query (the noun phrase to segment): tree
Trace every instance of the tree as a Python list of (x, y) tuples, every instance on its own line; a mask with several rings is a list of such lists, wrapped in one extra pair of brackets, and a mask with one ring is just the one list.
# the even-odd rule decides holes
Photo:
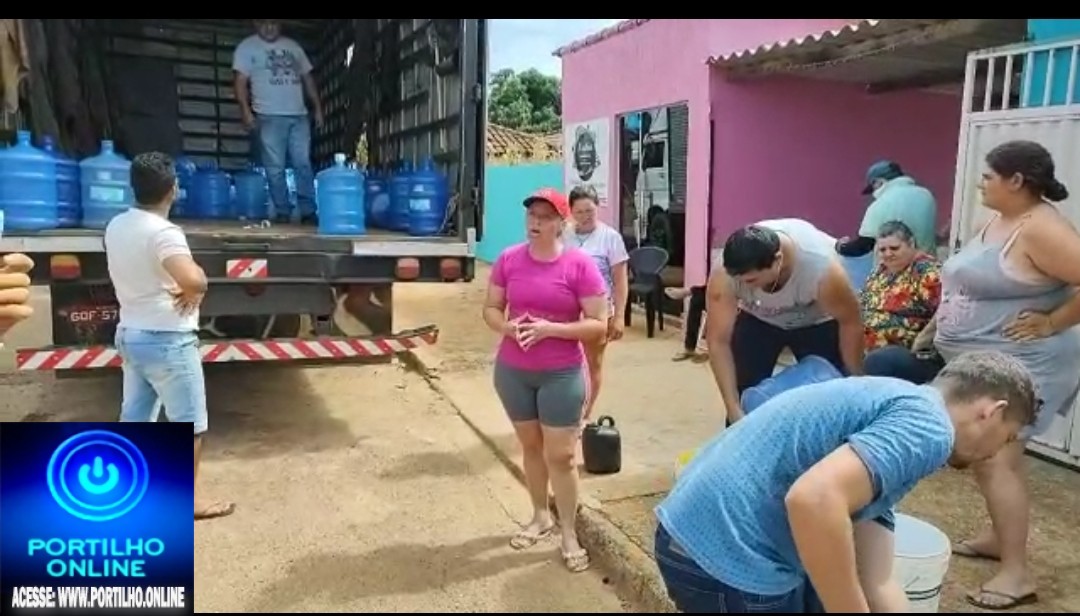
[(525, 132), (545, 134), (557, 131), (561, 124), (561, 85), (560, 78), (543, 74), (534, 68), (518, 73), (511, 69), (504, 69), (497, 72), (492, 76), (490, 86), (489, 111), (491, 122)]

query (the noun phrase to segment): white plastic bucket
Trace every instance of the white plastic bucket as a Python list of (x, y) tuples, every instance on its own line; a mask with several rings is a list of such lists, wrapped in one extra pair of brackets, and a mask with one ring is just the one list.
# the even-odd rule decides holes
[(896, 513), (894, 577), (907, 594), (911, 613), (938, 613), (943, 583), (948, 570), (951, 554), (951, 544), (945, 533), (929, 523), (910, 516)]

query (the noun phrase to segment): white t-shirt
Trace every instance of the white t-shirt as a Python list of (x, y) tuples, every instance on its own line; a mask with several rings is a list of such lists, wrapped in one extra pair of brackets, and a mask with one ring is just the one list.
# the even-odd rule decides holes
[(302, 82), (302, 76), (312, 71), (312, 65), (302, 47), (292, 39), (282, 36), (270, 43), (257, 35), (251, 35), (242, 41), (235, 49), (232, 68), (249, 78), (252, 108), (253, 112), (258, 115), (281, 116), (299, 116), (307, 113)]
[(198, 311), (182, 316), (174, 305), (169, 289), (175, 286), (175, 282), (163, 267), (163, 262), (170, 257), (191, 254), (185, 235), (179, 227), (161, 216), (134, 207), (110, 220), (105, 231), (104, 240), (109, 274), (120, 306), (120, 327), (152, 331), (198, 331)]
[(593, 231), (586, 233), (577, 233), (573, 227), (568, 227), (564, 234), (563, 240), (565, 245), (582, 250), (592, 257), (598, 267), (607, 286), (609, 300), (613, 299), (614, 285), (613, 267), (629, 260), (624, 240), (617, 230), (610, 226), (598, 221)]
[[(785, 330), (797, 329), (815, 325), (834, 319), (817, 302), (821, 282), (834, 262), (841, 258), (835, 251), (835, 238), (802, 219), (788, 218), (758, 221), (754, 224), (787, 236), (795, 245), (797, 257), (789, 279), (784, 286), (772, 293), (746, 286), (737, 279), (732, 279), (731, 284), (741, 309), (765, 322)], [(714, 272), (723, 267), (722, 251), (720, 257), (714, 265)]]

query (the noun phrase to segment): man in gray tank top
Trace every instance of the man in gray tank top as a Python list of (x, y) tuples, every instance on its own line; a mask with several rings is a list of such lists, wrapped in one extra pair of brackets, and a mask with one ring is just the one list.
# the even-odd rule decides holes
[(708, 286), (707, 336), (710, 364), (725, 405), (729, 424), (743, 417), (740, 399), (742, 392), (770, 377), (784, 348), (789, 348), (798, 359), (811, 355), (821, 356), (846, 374), (857, 375), (863, 372), (863, 328), (858, 297), (834, 250), (835, 239), (802, 219), (777, 219), (762, 221), (735, 231), (726, 241), (721, 258), (723, 267), (714, 267)]

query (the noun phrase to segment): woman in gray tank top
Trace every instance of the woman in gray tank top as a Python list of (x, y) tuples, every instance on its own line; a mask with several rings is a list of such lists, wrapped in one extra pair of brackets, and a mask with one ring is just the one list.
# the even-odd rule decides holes
[(835, 239), (802, 219), (780, 219), (763, 221), (736, 231), (725, 242), (722, 267), (715, 267), (708, 286), (707, 338), (710, 364), (726, 408), (729, 424), (743, 417), (740, 399), (742, 392), (771, 376), (782, 351), (788, 347), (798, 359), (817, 354), (849, 374), (862, 374), (863, 328), (858, 299), (834, 250)]
[(1069, 413), (1075, 402), (1080, 381), (1080, 335), (1074, 328), (1080, 321), (1080, 299), (1073, 289), (1080, 284), (1080, 234), (1048, 201), (1061, 201), (1069, 197), (1065, 186), (1055, 178), (1053, 158), (1039, 143), (1015, 140), (996, 147), (986, 157), (987, 168), (980, 185), (984, 204), (996, 214), (942, 269), (942, 302), (934, 322), (913, 346), (917, 353), (931, 334), (937, 351), (946, 362), (962, 353), (975, 350), (998, 350), (1016, 357), (1030, 371), (1044, 405), (1035, 421), (1021, 436), (1021, 441), (1011, 445), (989, 461), (975, 466), (975, 474), (993, 523), (972, 539), (954, 544), (954, 553), (962, 556), (990, 558), (1002, 562), (998, 574), (968, 596), (969, 603), (985, 609), (1005, 609), (1035, 602), (1035, 579), (1028, 567), (1027, 544), (1030, 505), (1023, 465), (1026, 438), (1046, 432), (1056, 415)]

